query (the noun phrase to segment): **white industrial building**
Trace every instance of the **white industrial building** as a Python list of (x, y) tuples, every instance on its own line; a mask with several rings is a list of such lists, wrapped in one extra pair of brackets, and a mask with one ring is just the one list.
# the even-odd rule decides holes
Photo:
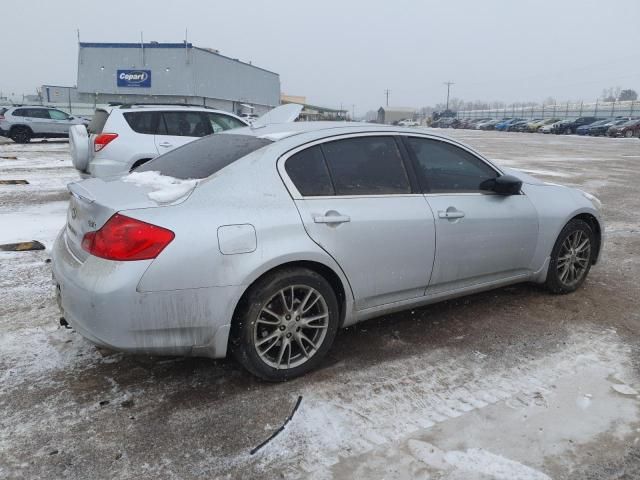
[(280, 104), (280, 79), (278, 74), (245, 62), (222, 55), (216, 50), (197, 47), (190, 43), (93, 43), (79, 42), (77, 87), (43, 85), (41, 95), (43, 104), (54, 104), (79, 113), (85, 113), (77, 110), (90, 110), (96, 106), (111, 103), (181, 103), (208, 106), (238, 113), (263, 113)]

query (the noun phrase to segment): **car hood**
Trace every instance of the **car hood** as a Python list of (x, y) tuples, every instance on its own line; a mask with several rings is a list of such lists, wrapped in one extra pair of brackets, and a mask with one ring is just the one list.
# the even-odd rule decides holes
[(534, 185), (545, 185), (545, 182), (526, 173), (524, 171), (507, 167), (502, 167), (501, 170), (506, 174), (514, 176), (520, 180), (525, 184)]

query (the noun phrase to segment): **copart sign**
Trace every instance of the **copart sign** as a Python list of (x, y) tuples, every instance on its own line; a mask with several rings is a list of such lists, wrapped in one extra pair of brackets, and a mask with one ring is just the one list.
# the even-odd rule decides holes
[(147, 88), (151, 87), (151, 70), (117, 70), (117, 87), (143, 87)]

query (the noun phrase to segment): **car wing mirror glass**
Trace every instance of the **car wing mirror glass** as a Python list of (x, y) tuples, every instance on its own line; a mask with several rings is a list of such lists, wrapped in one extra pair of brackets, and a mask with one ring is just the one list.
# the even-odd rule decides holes
[(501, 195), (514, 195), (519, 194), (522, 186), (522, 181), (513, 175), (503, 175), (501, 176), (483, 181), (480, 185), (481, 190), (491, 191)]

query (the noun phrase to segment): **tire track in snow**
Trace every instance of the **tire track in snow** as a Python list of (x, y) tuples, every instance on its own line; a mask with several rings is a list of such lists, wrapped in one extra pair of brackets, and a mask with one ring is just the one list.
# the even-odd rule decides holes
[[(462, 358), (456, 353), (442, 361), (442, 352), (416, 355), (350, 374), (350, 379), (339, 379), (312, 385), (303, 392), (304, 400), (297, 414), (284, 432), (263, 450), (256, 467), (264, 472), (272, 472), (274, 466), (288, 478), (308, 477), (313, 473), (313, 478), (331, 478), (330, 468), (342, 458), (363, 454), (387, 444), (396, 443), (410, 434), (502, 401), (509, 407), (516, 409), (545, 404), (544, 397), (552, 391), (556, 379), (574, 375), (584, 369), (598, 365), (617, 371), (625, 369), (629, 348), (622, 344), (613, 330), (574, 333), (560, 351), (538, 358), (524, 360), (516, 364), (501, 367), (494, 359), (468, 355)], [(376, 378), (377, 368), (386, 378), (372, 382), (366, 379)]]

